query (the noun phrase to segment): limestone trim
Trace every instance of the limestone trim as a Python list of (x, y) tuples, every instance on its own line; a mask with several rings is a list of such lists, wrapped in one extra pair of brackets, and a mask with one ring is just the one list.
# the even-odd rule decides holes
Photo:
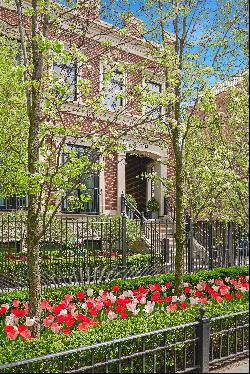
[[(110, 41), (112, 44), (112, 46), (122, 50), (136, 55), (149, 60), (156, 61), (149, 53), (150, 43), (145, 40), (144, 39), (129, 35), (122, 35), (118, 27), (106, 22), (102, 20), (94, 20), (87, 33), (86, 37), (90, 38), (99, 42), (103, 42)], [(0, 0), (0, 7), (2, 7), (11, 10), (17, 10), (13, 4), (5, 4), (4, 0)], [(169, 38), (169, 42), (172, 44), (175, 39), (175, 34), (168, 33)], [(69, 22), (73, 22), (65, 20), (62, 25), (63, 29), (68, 30)], [(25, 1), (23, 3), (24, 7), (28, 8), (31, 2)], [(75, 30), (76, 35), (79, 30)], [(74, 14), (74, 11), (71, 12)]]

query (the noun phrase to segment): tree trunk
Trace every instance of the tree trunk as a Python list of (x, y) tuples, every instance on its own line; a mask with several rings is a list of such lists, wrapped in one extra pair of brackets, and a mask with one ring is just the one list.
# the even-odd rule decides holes
[(176, 165), (176, 180), (175, 184), (176, 194), (176, 238), (175, 236), (176, 244), (175, 267), (175, 286), (176, 294), (178, 295), (182, 292), (183, 286), (184, 261), (184, 250), (185, 236), (184, 229), (185, 231), (184, 208), (183, 194), (184, 182), (184, 175), (183, 158), (182, 151), (179, 147), (176, 139), (175, 153)]
[[(41, 203), (39, 197), (35, 180), (35, 176), (39, 174), (40, 148), (39, 141), (42, 112), (42, 95), (41, 97), (43, 71), (44, 65), (42, 52), (39, 51), (38, 43), (39, 27), (39, 6), (37, 0), (32, 0), (33, 13), (32, 18), (32, 60), (33, 66), (31, 92), (31, 105), (29, 113), (29, 120), (28, 157), (28, 169), (30, 178), (28, 198), (27, 236), (28, 272), (29, 300), (29, 315), (35, 318), (35, 323), (32, 328), (32, 335), (35, 339), (40, 337), (40, 325), (41, 309), (40, 305), (41, 297), (41, 278), (40, 269), (39, 238), (41, 233), (39, 225), (39, 220), (41, 211)], [(33, 82), (40, 83), (34, 86)]]
[(28, 261), (27, 259), (28, 269), (29, 303), (29, 313), (31, 317), (35, 317), (35, 323), (32, 330), (32, 335), (35, 339), (40, 337), (40, 322), (41, 310), (40, 306), (41, 294), (40, 256), (39, 251), (39, 237), (41, 232), (39, 222), (39, 216), (40, 210), (39, 197), (36, 191), (32, 185), (34, 177), (38, 171), (37, 169), (39, 161), (39, 141), (40, 119), (40, 95), (32, 86), (32, 109), (30, 115), (29, 137), (28, 142), (28, 169), (30, 176), (30, 187), (28, 195), (28, 206), (27, 229), (27, 247)]
[(27, 254), (28, 259), (27, 263), (28, 267), (28, 271), (27, 278), (28, 276), (29, 299), (29, 316), (35, 318), (35, 322), (32, 328), (32, 335), (35, 339), (40, 337), (40, 326), (41, 310), (40, 306), (41, 296), (41, 285), (40, 266), (39, 245), (39, 241), (37, 235), (39, 232), (39, 218), (36, 213), (36, 196), (31, 194), (29, 196), (29, 201), (27, 229)]

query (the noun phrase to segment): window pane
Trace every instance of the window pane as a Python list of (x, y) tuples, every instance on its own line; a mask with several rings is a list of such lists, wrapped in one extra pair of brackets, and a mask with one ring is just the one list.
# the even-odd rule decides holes
[[(83, 173), (78, 182), (86, 186), (86, 190), (82, 191), (78, 189), (73, 190), (67, 198), (63, 202), (63, 210), (77, 213), (82, 212), (88, 212), (93, 213), (98, 212), (99, 208), (99, 172), (93, 172), (89, 172)], [(96, 152), (91, 151), (89, 147), (73, 145), (67, 145), (68, 148), (73, 151), (77, 151), (78, 157), (80, 157), (83, 155), (88, 155), (89, 159), (93, 162), (98, 162), (99, 156)], [(80, 197), (85, 195), (90, 196), (91, 200), (83, 203), (83, 205), (80, 209), (75, 207), (74, 206), (74, 198), (79, 199)], [(68, 158), (67, 154), (63, 154), (63, 163)]]
[(2, 209), (6, 207), (6, 199), (1, 197), (0, 198), (0, 208), (2, 208)]
[(152, 93), (153, 91), (156, 92), (160, 93), (161, 91), (161, 84), (160, 84), (153, 82), (149, 82), (149, 89)]
[[(155, 117), (159, 117), (162, 113), (162, 108), (159, 104), (159, 106), (157, 106), (157, 101), (153, 106), (147, 105), (146, 108), (146, 113), (150, 113), (151, 116), (157, 118)], [(161, 93), (162, 91), (162, 85), (158, 83), (152, 82), (147, 82), (147, 88), (148, 92), (153, 93)]]
[(4, 197), (0, 197), (0, 209), (3, 210), (13, 210), (25, 208), (27, 207), (27, 195), (25, 196), (20, 197), (14, 196), (10, 196), (3, 198)]
[(105, 105), (106, 105), (108, 109), (117, 110), (123, 105), (123, 101), (121, 97), (119, 97), (123, 90), (123, 74), (117, 70), (115, 70), (111, 79), (108, 83), (107, 81), (105, 96)]
[(57, 79), (61, 79), (65, 82), (68, 83), (69, 87), (68, 91), (66, 92), (65, 99), (72, 101), (76, 100), (77, 93), (76, 90), (77, 73), (76, 64), (75, 62), (70, 62), (66, 64), (61, 64), (57, 62), (54, 62), (53, 65), (54, 72), (56, 73)]

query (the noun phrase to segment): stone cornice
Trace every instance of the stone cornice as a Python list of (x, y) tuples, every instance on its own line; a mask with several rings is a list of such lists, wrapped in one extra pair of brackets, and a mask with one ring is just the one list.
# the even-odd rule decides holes
[[(89, 27), (86, 37), (95, 40), (100, 43), (108, 41), (112, 43), (112, 46), (124, 51), (138, 56), (144, 58), (154, 61), (156, 60), (153, 57), (149, 55), (150, 48), (156, 45), (147, 41), (141, 38), (133, 37), (130, 35), (123, 35), (120, 33), (118, 28), (102, 20), (93, 20), (92, 24)], [(11, 10), (15, 10), (15, 6), (13, 1), (13, 4), (6, 4), (5, 0), (0, 0), (0, 7), (5, 8)], [(62, 28), (67, 32), (71, 21), (69, 15), (62, 24)], [(28, 8), (30, 5), (30, 1), (24, 1), (23, 5)], [(173, 42), (174, 35), (169, 34), (169, 39), (170, 43)], [(74, 30), (77, 36), (77, 31), (81, 30)], [(73, 10), (71, 14), (75, 14)], [(14, 33), (14, 30), (11, 31)]]

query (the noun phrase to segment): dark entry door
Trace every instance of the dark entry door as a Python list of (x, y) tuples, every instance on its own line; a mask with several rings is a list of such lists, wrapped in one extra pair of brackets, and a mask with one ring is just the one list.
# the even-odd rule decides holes
[(146, 212), (147, 194), (147, 180), (143, 177), (143, 173), (147, 171), (147, 167), (148, 163), (153, 161), (150, 158), (137, 155), (127, 155), (126, 160), (125, 174), (126, 184), (126, 194), (130, 194), (134, 197), (137, 202), (138, 208), (141, 212)]

